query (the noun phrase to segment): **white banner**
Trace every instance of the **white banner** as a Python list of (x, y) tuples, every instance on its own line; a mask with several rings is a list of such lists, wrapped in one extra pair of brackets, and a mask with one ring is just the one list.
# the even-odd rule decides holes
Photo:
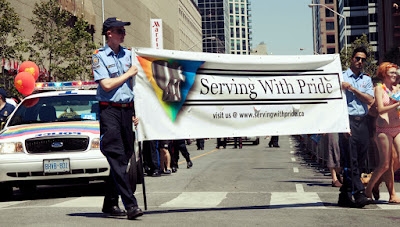
[(253, 56), (158, 50), (143, 48), (138, 49), (132, 48), (135, 62), (139, 69), (136, 79), (135, 92), (135, 105), (136, 115), (140, 118), (139, 131), (139, 140), (146, 140), (232, 137), (249, 136), (283, 135), (333, 133), (349, 131), (349, 124), (348, 113), (345, 96), (341, 88), (342, 74), (339, 55), (263, 56)]

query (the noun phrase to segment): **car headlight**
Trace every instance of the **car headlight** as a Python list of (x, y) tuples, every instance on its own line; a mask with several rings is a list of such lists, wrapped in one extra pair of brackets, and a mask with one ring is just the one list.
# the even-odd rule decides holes
[(6, 154), (19, 153), (23, 153), (23, 146), (21, 142), (7, 142), (3, 143), (0, 143), (0, 154)]
[(99, 149), (100, 147), (100, 139), (98, 138), (96, 138), (92, 140), (91, 146), (91, 150), (95, 149)]

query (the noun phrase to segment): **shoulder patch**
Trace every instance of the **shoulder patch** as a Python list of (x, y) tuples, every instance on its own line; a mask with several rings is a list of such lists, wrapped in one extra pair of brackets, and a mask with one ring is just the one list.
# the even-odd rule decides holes
[(92, 57), (92, 68), (95, 69), (99, 68), (100, 66), (99, 58), (95, 55)]

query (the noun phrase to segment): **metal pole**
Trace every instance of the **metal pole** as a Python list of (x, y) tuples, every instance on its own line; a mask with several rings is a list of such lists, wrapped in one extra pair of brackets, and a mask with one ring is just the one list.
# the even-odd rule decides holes
[(139, 148), (140, 164), (139, 168), (143, 171), (141, 171), (141, 175), (142, 187), (143, 195), (144, 207), (146, 211), (147, 209), (147, 203), (146, 190), (145, 185), (144, 172), (143, 163), (142, 146), (142, 142), (138, 142)]
[(345, 35), (344, 34), (345, 42), (345, 50), (346, 58), (348, 56), (347, 53), (347, 24), (345, 16), (343, 16), (344, 21)]
[[(104, 24), (105, 19), (104, 18), (104, 0), (102, 0), (101, 4), (102, 2), (102, 21)], [(103, 46), (105, 46), (105, 37), (103, 34)]]

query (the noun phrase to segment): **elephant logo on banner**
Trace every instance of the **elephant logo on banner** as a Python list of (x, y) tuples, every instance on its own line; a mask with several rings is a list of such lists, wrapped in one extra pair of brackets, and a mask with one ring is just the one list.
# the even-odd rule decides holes
[(182, 99), (181, 88), (181, 84), (185, 82), (186, 78), (183, 74), (183, 68), (178, 62), (174, 62), (170, 63), (164, 60), (157, 60), (152, 62), (152, 67), (153, 77), (159, 87), (163, 90), (162, 101), (167, 102), (180, 102)]

